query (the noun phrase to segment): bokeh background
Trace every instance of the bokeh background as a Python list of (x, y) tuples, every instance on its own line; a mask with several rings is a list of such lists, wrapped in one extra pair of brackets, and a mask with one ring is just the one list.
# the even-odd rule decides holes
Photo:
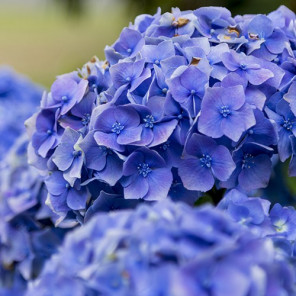
[(154, 13), (159, 5), (165, 11), (169, 11), (171, 7), (177, 6), (183, 9), (195, 9), (201, 6), (217, 5), (229, 8), (234, 14), (257, 13), (267, 13), (283, 4), (296, 11), (296, 0), (290, 0), (200, 0), (0, 0), (0, 64), (7, 64), (48, 88), (57, 74), (68, 72), (80, 66), (96, 54), (100, 59), (104, 58), (103, 50), (106, 44), (112, 44), (119, 34), (122, 28), (132, 21), (137, 14), (144, 13)]

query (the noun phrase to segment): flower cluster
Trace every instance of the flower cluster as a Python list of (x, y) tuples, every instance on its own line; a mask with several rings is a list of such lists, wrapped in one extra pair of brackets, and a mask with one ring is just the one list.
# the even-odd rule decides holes
[(0, 160), (3, 159), (6, 154), (8, 149), (12, 146), (14, 142), (24, 131), (24, 121), (36, 111), (41, 99), (42, 91), (41, 87), (39, 87), (20, 75), (15, 73), (10, 68), (0, 68), (0, 133), (1, 137), (0, 144)]
[[(207, 206), (194, 209), (182, 203), (160, 202), (152, 206), (143, 205), (134, 210), (120, 211), (113, 214), (98, 214), (82, 227), (70, 233), (58, 253), (49, 260), (39, 278), (31, 284), (26, 295), (83, 295), (143, 295), (147, 296), (158, 295), (171, 295), (175, 296), (192, 295), (235, 295), (239, 296), (254, 295), (291, 295), (295, 293), (295, 267), (293, 263), (294, 253), (293, 248), (295, 233), (289, 226), (295, 227), (295, 210), (275, 206), (268, 217), (267, 202), (258, 200), (257, 217), (247, 223), (260, 224), (258, 217), (260, 210), (266, 219), (264, 228), (270, 227), (269, 235), (254, 231), (245, 224), (237, 223), (220, 210)], [(231, 206), (253, 209), (252, 200), (228, 197), (223, 207), (231, 212)]]
[(272, 170), (272, 157), (278, 153), (282, 162), (291, 156), (290, 173), (295, 176), (296, 127), (295, 64), (296, 17), (294, 13), (283, 6), (268, 15), (249, 15), (232, 17), (227, 8), (209, 7), (183, 12), (176, 8), (170, 13), (138, 16), (133, 24), (123, 29), (118, 40), (111, 46), (105, 48), (106, 62), (99, 62), (95, 57), (79, 71), (59, 76), (53, 84), (49, 93), (43, 97), (40, 112), (32, 117), (29, 124), (32, 135), (30, 159), (46, 177), (45, 181), (49, 193), (47, 203), (63, 219), (75, 212), (79, 221), (83, 220), (89, 209), (100, 211), (112, 208), (130, 208), (143, 201), (161, 200), (168, 197), (193, 204), (203, 192), (210, 191), (214, 187), (231, 189), (235, 188), (247, 193), (267, 186)]
[(27, 152), (28, 140), (26, 135), (22, 135), (14, 144), (1, 162), (0, 175), (0, 295), (23, 295), (28, 281), (34, 279), (39, 273), (44, 262), (56, 251), (57, 247), (62, 241), (65, 231), (54, 227), (53, 223), (59, 218), (45, 205), (45, 201), (47, 193), (43, 180), (35, 168), (28, 166), (27, 161)]

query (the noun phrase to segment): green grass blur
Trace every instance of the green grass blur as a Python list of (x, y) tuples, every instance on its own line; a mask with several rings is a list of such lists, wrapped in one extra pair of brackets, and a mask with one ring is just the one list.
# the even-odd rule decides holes
[(128, 25), (129, 21), (126, 14), (122, 12), (121, 7), (104, 7), (94, 10), (87, 11), (79, 17), (71, 17), (63, 10), (53, 2), (37, 9), (14, 6), (3, 7), (0, 3), (0, 38), (1, 42), (0, 51), (0, 65), (11, 65), (15, 70), (27, 75), (34, 81), (48, 87), (52, 84), (56, 75), (75, 70), (76, 68), (81, 66), (95, 55), (102, 59), (104, 58), (104, 49), (105, 45), (113, 43), (118, 36), (123, 27)]

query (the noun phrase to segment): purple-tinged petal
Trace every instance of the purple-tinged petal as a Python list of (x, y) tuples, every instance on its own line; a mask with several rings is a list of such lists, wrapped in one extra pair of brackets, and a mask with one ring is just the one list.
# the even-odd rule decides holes
[(153, 129), (153, 140), (149, 145), (149, 147), (153, 147), (163, 143), (166, 142), (173, 132), (178, 122), (177, 120), (172, 120), (170, 121), (164, 122), (156, 124)]
[(234, 54), (233, 54), (229, 52), (226, 52), (222, 54), (221, 59), (226, 68), (231, 71), (236, 71), (239, 67), (239, 61)]
[(103, 133), (103, 132), (98, 131), (94, 133), (94, 138), (98, 145), (101, 146), (105, 146), (108, 148), (113, 149), (119, 152), (123, 152), (125, 150), (124, 146), (118, 144), (117, 141), (117, 134), (114, 133), (110, 134)]
[(246, 72), (246, 77), (251, 84), (256, 85), (260, 85), (265, 82), (269, 79), (274, 77), (274, 75), (270, 70), (266, 69), (258, 69), (252, 70), (254, 69), (248, 69)]
[(138, 126), (136, 127), (125, 129), (118, 135), (117, 139), (117, 143), (121, 145), (126, 145), (131, 144), (140, 140), (141, 138), (142, 128), (143, 130), (142, 126)]
[(276, 54), (281, 54), (286, 46), (287, 39), (282, 31), (278, 30), (275, 30), (271, 37), (265, 41), (265, 44), (267, 48), (271, 53)]
[(59, 215), (66, 213), (70, 210), (66, 203), (66, 201), (68, 193), (66, 190), (63, 194), (57, 196), (55, 195), (49, 194), (48, 197), (50, 204), (51, 207), (53, 208), (54, 212), (59, 213)]
[(244, 89), (242, 85), (238, 85), (236, 86), (225, 88), (224, 92), (222, 87), (222, 90), (221, 88), (220, 96), (223, 106), (227, 106), (231, 108), (231, 110), (237, 110), (242, 107), (242, 106), (245, 102), (245, 96)]
[[(66, 172), (65, 171), (64, 176), (67, 175), (69, 175), (70, 178), (81, 178), (81, 172), (84, 161), (84, 158), (81, 156), (74, 158), (73, 162), (70, 169)], [(73, 185), (72, 183), (71, 185)]]
[(221, 119), (221, 115), (217, 110), (213, 110), (205, 108), (202, 108), (202, 110), (198, 123), (198, 130), (202, 133), (206, 135), (214, 138), (218, 138), (223, 136), (223, 132), (221, 128), (221, 123), (222, 123)]
[(86, 205), (87, 195), (85, 189), (81, 189), (83, 188), (79, 189), (81, 190), (71, 189), (68, 191), (67, 200), (67, 204), (69, 207), (70, 208), (74, 210), (79, 210), (84, 209)]
[(269, 179), (270, 179), (272, 163), (268, 155), (261, 154), (253, 158), (252, 164), (250, 168), (246, 167), (242, 170), (238, 178), (239, 183), (242, 188), (247, 191), (249, 191), (260, 188), (265, 188), (268, 184)]
[(45, 183), (47, 187), (48, 192), (53, 195), (59, 195), (63, 194), (66, 190), (66, 186), (67, 182), (65, 181), (61, 172), (52, 172), (50, 176), (45, 179)]
[[(141, 152), (137, 151), (134, 152), (128, 156), (128, 157), (125, 161), (123, 167), (123, 175), (125, 176), (129, 176), (137, 173), (138, 172), (137, 165), (144, 162), (145, 161), (144, 156)], [(135, 165), (132, 164), (137, 164)]]
[(117, 182), (122, 176), (122, 170), (123, 162), (117, 156), (111, 155), (112, 156), (108, 156), (106, 161), (106, 165), (104, 169), (95, 173), (96, 178), (103, 181), (107, 183), (111, 186), (114, 186)]
[(272, 22), (267, 16), (263, 15), (256, 15), (251, 21), (248, 26), (248, 34), (251, 35), (259, 35), (260, 38), (264, 38), (269, 37), (272, 33), (274, 28)]
[(149, 187), (148, 193), (144, 196), (145, 201), (146, 200), (160, 200), (165, 199), (168, 195), (169, 190), (171, 186), (173, 179), (172, 173), (170, 169), (164, 168), (160, 168), (155, 170), (154, 170), (147, 176)]
[(212, 158), (212, 171), (214, 176), (221, 181), (227, 181), (233, 172), (235, 170), (236, 166), (234, 162), (228, 149), (224, 146), (219, 145), (215, 150), (211, 156)]
[(124, 197), (127, 199), (139, 199), (144, 197), (147, 193), (149, 189), (148, 179), (145, 178), (140, 175), (136, 177), (130, 185), (124, 188)]
[(214, 183), (214, 178), (209, 168), (202, 166), (201, 162), (199, 159), (189, 158), (191, 159), (186, 159), (181, 162), (179, 167), (178, 170), (179, 175), (184, 185), (184, 187), (190, 190), (195, 190), (204, 192), (208, 191), (213, 187)]
[(102, 146), (98, 146), (98, 145), (94, 139), (94, 133), (90, 133), (86, 135), (86, 137), (79, 143), (79, 147), (83, 150), (85, 157), (86, 167), (94, 170), (101, 171), (106, 165), (106, 153), (108, 153), (107, 148)]
[(53, 155), (52, 160), (57, 166), (59, 170), (64, 171), (65, 171), (70, 168), (74, 159), (73, 154), (74, 149), (72, 144), (62, 143), (56, 149)]
[(46, 156), (48, 152), (52, 147), (53, 149), (54, 144), (56, 143), (56, 139), (54, 135), (49, 135), (51, 136), (47, 136), (38, 149), (38, 154), (44, 158), (46, 158)]
[(202, 157), (203, 154), (208, 154), (212, 155), (212, 154), (215, 150), (217, 147), (216, 141), (209, 137), (197, 134), (193, 134), (186, 144), (186, 145), (185, 149), (188, 154), (197, 157)]
[(278, 150), (280, 159), (283, 163), (286, 160), (291, 156), (292, 152), (291, 141), (290, 137), (290, 133), (288, 132), (283, 128), (281, 128), (279, 132)]

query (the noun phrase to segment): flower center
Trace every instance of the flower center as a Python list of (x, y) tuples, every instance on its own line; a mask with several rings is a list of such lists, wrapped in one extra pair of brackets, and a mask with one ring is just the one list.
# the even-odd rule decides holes
[(203, 168), (204, 167), (210, 168), (212, 164), (212, 158), (207, 154), (203, 154), (201, 158), (200, 157), (200, 161)]
[(64, 102), (67, 102), (68, 101), (68, 97), (66, 96), (62, 96), (61, 100)]
[(260, 39), (258, 34), (252, 33), (250, 33), (248, 34), (250, 39), (253, 40), (259, 40)]
[(130, 49), (129, 47), (127, 50), (128, 53), (131, 53), (132, 51), (131, 47)]
[(157, 59), (153, 62), (157, 65), (161, 64), (159, 63), (161, 62)]
[(145, 126), (146, 128), (150, 128), (152, 129), (154, 125), (155, 120), (153, 116), (152, 115), (148, 115), (144, 118)]
[(112, 155), (113, 153), (114, 152), (110, 149), (104, 146), (99, 146), (99, 149), (103, 151), (103, 154), (104, 156), (108, 155)]
[(246, 70), (247, 67), (246, 64), (242, 63), (241, 65), (240, 63), (240, 67), (242, 70)]
[(162, 91), (165, 95), (166, 94), (168, 90), (167, 88), (163, 88)]
[(162, 148), (165, 152), (170, 146), (170, 142), (169, 141), (165, 142), (162, 146)]
[(112, 130), (112, 132), (117, 134), (118, 136), (124, 128), (124, 126), (120, 123), (116, 121), (112, 126), (111, 132)]
[(228, 117), (231, 113), (231, 112), (228, 106), (222, 106), (220, 109), (220, 113), (224, 118)]
[(77, 157), (81, 156), (82, 152), (81, 154), (81, 151), (76, 151), (76, 150), (72, 152), (73, 157)]
[(284, 121), (282, 125), (287, 131), (291, 131), (293, 127), (293, 123), (289, 120), (291, 119), (288, 119)]
[(279, 220), (274, 223), (274, 228), (275, 226), (276, 231), (282, 233), (282, 232), (286, 232), (288, 227), (287, 226), (284, 221)]
[(151, 171), (152, 173), (152, 169), (149, 166), (149, 165), (145, 163), (142, 163), (138, 165), (137, 170), (138, 168), (138, 173), (144, 177), (146, 178)]
[(86, 113), (88, 114), (84, 114), (81, 120), (82, 124), (85, 126), (87, 126), (89, 124), (90, 120), (90, 114)]
[(250, 154), (246, 153), (247, 154), (244, 154), (242, 162), (242, 169), (248, 169), (252, 168), (255, 163), (254, 160), (254, 156)]
[(53, 131), (49, 129), (48, 129), (46, 133), (49, 135), (52, 135), (53, 133)]

